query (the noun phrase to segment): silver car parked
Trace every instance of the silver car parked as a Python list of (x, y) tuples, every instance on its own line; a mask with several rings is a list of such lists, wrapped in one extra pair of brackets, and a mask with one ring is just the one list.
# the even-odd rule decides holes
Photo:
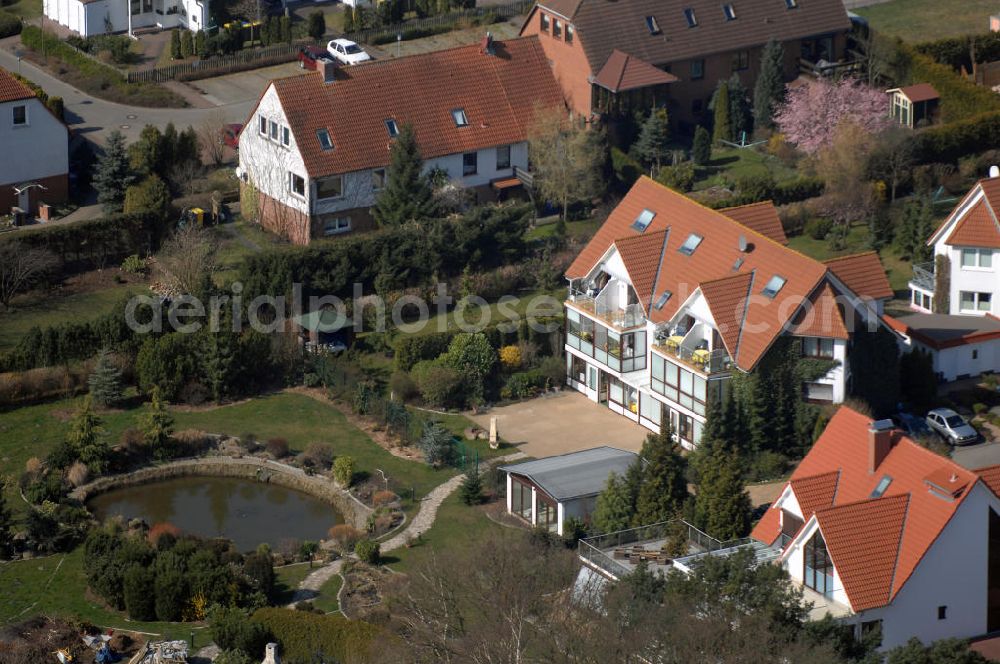
[(938, 408), (927, 412), (926, 421), (929, 427), (952, 445), (964, 445), (976, 443), (980, 438), (980, 433), (960, 415), (953, 410), (946, 408)]

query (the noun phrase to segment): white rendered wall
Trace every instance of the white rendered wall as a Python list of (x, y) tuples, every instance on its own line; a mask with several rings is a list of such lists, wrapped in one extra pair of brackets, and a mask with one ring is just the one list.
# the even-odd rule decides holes
[[(0, 160), (0, 184), (14, 184), (68, 173), (68, 133), (65, 125), (54, 117), (37, 98), (0, 104), (0, 143), (7, 158)], [(27, 106), (27, 125), (13, 126), (13, 108), (22, 105)]]

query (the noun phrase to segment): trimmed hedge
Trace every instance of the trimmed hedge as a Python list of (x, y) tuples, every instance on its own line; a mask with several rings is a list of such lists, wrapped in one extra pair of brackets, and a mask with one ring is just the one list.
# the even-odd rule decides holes
[(383, 631), (376, 626), (362, 621), (348, 619), (338, 615), (324, 615), (282, 608), (263, 608), (253, 614), (251, 621), (263, 625), (270, 631), (281, 646), (281, 658), (290, 664), (311, 662), (318, 651), (337, 661), (344, 661), (368, 654), (376, 638), (385, 638)]
[(707, 204), (714, 209), (746, 205), (770, 199), (775, 205), (782, 205), (797, 202), (818, 196), (823, 193), (825, 184), (821, 178), (803, 176), (788, 181), (777, 183), (767, 191), (757, 191), (745, 194), (737, 194), (728, 198), (712, 201)]
[(1000, 145), (1000, 110), (967, 118), (957, 122), (929, 127), (915, 134), (914, 139), (915, 156), (918, 163), (949, 162), (955, 163), (961, 158), (972, 154), (976, 154), (992, 146)]
[(957, 71), (964, 70), (970, 72), (972, 68), (971, 47), (975, 49), (976, 63), (990, 62), (1000, 60), (1000, 34), (991, 32), (982, 34), (948, 38), (916, 44), (913, 48), (918, 52), (931, 58), (938, 63), (946, 65)]
[(21, 19), (15, 15), (5, 11), (0, 11), (0, 38), (4, 38), (19, 34), (21, 33), (23, 25)]
[(1000, 98), (988, 88), (978, 86), (973, 82), (962, 76), (949, 66), (934, 61), (931, 57), (917, 52), (902, 44), (901, 49), (909, 56), (910, 63), (908, 77), (910, 83), (930, 83), (940, 95), (941, 122), (948, 123), (966, 119), (984, 113), (1000, 111)]

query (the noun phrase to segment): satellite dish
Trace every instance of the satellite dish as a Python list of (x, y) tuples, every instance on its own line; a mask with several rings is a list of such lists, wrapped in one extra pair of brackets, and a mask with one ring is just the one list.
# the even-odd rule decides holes
[(992, 178), (1000, 177), (1000, 166), (995, 165), (991, 165), (989, 169), (989, 177)]
[(740, 235), (738, 241), (738, 247), (740, 252), (746, 252), (747, 248), (747, 240), (744, 235)]

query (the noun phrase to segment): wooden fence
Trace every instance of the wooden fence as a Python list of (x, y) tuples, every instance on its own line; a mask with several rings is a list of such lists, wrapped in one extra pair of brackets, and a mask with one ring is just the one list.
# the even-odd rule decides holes
[(296, 59), (301, 44), (278, 44), (260, 48), (247, 49), (232, 54), (212, 57), (188, 63), (182, 63), (145, 70), (127, 72), (128, 83), (159, 83), (172, 80), (192, 80), (225, 74), (268, 65), (291, 61)]

